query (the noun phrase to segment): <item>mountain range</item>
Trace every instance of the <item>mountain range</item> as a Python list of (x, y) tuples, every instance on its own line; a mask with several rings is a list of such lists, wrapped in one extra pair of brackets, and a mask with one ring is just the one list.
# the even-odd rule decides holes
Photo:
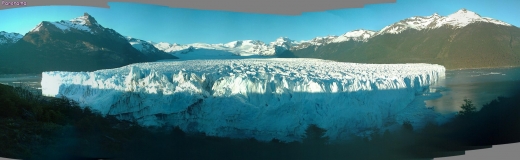
[(290, 50), (304, 49), (313, 46), (322, 46), (331, 43), (338, 43), (346, 41), (358, 41), (365, 42), (376, 33), (375, 31), (365, 30), (353, 30), (355, 31), (348, 32), (340, 36), (335, 36), (317, 37), (311, 40), (303, 41), (297, 41), (290, 39), (287, 37), (278, 37), (275, 41), (268, 43), (256, 40), (239, 40), (226, 43), (212, 44), (203, 43), (183, 44), (160, 42), (158, 43), (150, 41), (145, 42), (151, 44), (157, 48), (166, 52), (173, 54), (193, 52), (197, 52), (197, 50), (208, 50), (227, 51), (230, 55), (245, 56), (259, 55), (266, 56), (276, 56), (280, 53)]
[[(359, 29), (347, 32), (343, 35), (319, 37), (309, 40), (296, 41), (286, 37), (280, 37), (274, 41), (267, 43), (256, 40), (239, 40), (226, 43), (214, 44), (199, 43), (187, 44), (148, 41), (131, 37), (125, 37), (113, 30), (103, 27), (95, 21), (93, 17), (87, 14), (69, 21), (51, 22), (43, 22), (30, 32), (23, 36), (15, 33), (0, 32), (0, 49), (8, 51), (0, 56), (16, 56), (8, 59), (16, 64), (21, 64), (17, 58), (41, 57), (33, 60), (40, 60), (37, 71), (44, 69), (75, 70), (91, 70), (103, 68), (111, 68), (133, 63), (176, 58), (191, 59), (226, 58), (245, 56), (260, 56), (293, 58), (317, 58), (345, 62), (368, 63), (430, 63), (443, 65), (448, 69), (477, 68), (520, 66), (520, 28), (502, 21), (487, 17), (483, 17), (476, 13), (465, 9), (461, 9), (445, 17), (435, 13), (429, 16), (414, 16), (389, 25), (378, 31)], [(63, 55), (72, 55), (67, 52), (72, 52), (81, 57), (77, 61), (88, 62), (81, 60), (86, 57), (91, 59), (87, 61), (95, 66), (70, 67), (66, 65), (57, 66), (48, 64), (67, 61), (76, 56), (59, 57)], [(6, 65), (0, 65), (0, 71), (5, 71)], [(40, 59), (50, 58), (46, 63)], [(62, 51), (57, 55), (55, 49)], [(25, 59), (25, 63), (32, 62)]]
[(371, 63), (430, 63), (443, 65), (448, 69), (477, 68), (520, 66), (520, 28), (504, 22), (486, 17), (482, 17), (476, 13), (465, 9), (462, 9), (445, 17), (434, 14), (430, 16), (420, 17), (413, 17), (405, 19), (385, 27), (381, 30), (371, 36), (365, 41), (345, 41), (337, 43), (328, 43), (305, 48), (293, 48), (283, 54), (293, 57), (318, 58), (346, 62)]
[(378, 31), (360, 29), (348, 32), (342, 35), (334, 36), (317, 37), (311, 40), (303, 41), (295, 41), (285, 37), (281, 37), (270, 43), (263, 43), (258, 41), (248, 40), (236, 41), (220, 44), (208, 44), (198, 43), (185, 45), (165, 43), (151, 43), (159, 49), (171, 54), (188, 53), (197, 54), (197, 50), (205, 50), (226, 51), (231, 54), (242, 55), (264, 55), (282, 57), (317, 58), (345, 62), (370, 63), (430, 63), (443, 65), (448, 69), (479, 68), (499, 67), (520, 66), (520, 31), (518, 27), (502, 21), (487, 17), (483, 17), (476, 13), (463, 8), (447, 16), (441, 16), (436, 13), (429, 16), (414, 16), (389, 25)]
[(119, 67), (134, 63), (155, 61), (163, 59), (175, 59), (176, 57), (161, 51), (152, 53), (144, 53), (134, 48), (128, 41), (128, 39), (112, 29), (103, 27), (91, 16), (87, 12), (83, 16), (72, 19), (68, 21), (63, 20), (56, 22), (43, 21), (29, 32), (22, 36), (18, 34), (2, 32), (4, 41), (0, 55), (0, 73), (40, 73), (43, 71), (92, 71), (102, 69)]

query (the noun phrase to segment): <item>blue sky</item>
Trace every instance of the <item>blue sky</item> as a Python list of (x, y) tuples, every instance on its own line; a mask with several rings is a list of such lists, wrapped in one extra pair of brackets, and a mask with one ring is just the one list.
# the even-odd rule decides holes
[(15, 32), (24, 34), (33, 28), (42, 21), (52, 21), (67, 20), (81, 16), (86, 12), (93, 16), (102, 26), (114, 29), (123, 35), (158, 42), (164, 42), (185, 44), (192, 43), (224, 43), (236, 40), (244, 40), (249, 39), (270, 42), (279, 37), (288, 37), (294, 40), (308, 40), (318, 36), (339, 35), (352, 30), (359, 29), (379, 30), (388, 25), (412, 16), (427, 16), (436, 13), (446, 16), (462, 8), (476, 12), (482, 16), (489, 17), (504, 21), (520, 27), (520, 0), (505, 0), (501, 1), (483, 0), (397, 0), (396, 3), (378, 4), (368, 5), (363, 8), (332, 10), (320, 12), (310, 12), (297, 16), (243, 13), (236, 12), (170, 8), (171, 7), (134, 3), (109, 3), (110, 9), (103, 8), (72, 6), (38, 6), (0, 10), (0, 31)]

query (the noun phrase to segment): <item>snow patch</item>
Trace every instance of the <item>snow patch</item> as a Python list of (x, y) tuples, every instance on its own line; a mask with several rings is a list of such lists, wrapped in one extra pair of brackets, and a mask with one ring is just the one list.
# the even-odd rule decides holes
[[(69, 31), (72, 29), (94, 33), (90, 28), (88, 22), (89, 22), (88, 17), (89, 16), (83, 16), (75, 18), (74, 18), (68, 21), (64, 21), (64, 20), (53, 22), (48, 22), (51, 24), (55, 26), (64, 32)], [(43, 23), (44, 22), (42, 22), (30, 31), (31, 32), (37, 32), (42, 27)], [(96, 23), (95, 23), (94, 25), (100, 25)]]
[(359, 29), (361, 30), (356, 30), (348, 32), (338, 37), (331, 41), (331, 43), (336, 43), (348, 41), (352, 40), (357, 41), (367, 42), (368, 40), (378, 32), (366, 30), (363, 30)]

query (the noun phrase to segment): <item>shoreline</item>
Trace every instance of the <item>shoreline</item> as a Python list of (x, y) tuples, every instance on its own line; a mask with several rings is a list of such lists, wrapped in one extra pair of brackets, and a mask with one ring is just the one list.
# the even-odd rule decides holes
[(501, 69), (516, 68), (520, 68), (520, 66), (498, 66), (496, 67), (486, 67), (470, 68), (460, 68), (450, 69), (446, 69), (446, 71), (450, 71), (463, 70), (469, 70), (484, 69)]
[[(444, 66), (444, 65), (432, 63), (358, 63), (361, 64), (408, 64), (427, 64), (440, 65), (446, 68), (445, 71), (467, 70), (487, 69), (501, 69), (516, 68), (520, 68), (520, 65), (516, 66), (502, 66), (484, 67), (480, 67), (460, 68), (453, 68), (449, 69)], [(42, 73), (41, 72), (39, 73), (11, 73), (3, 74), (5, 73), (0, 73), (0, 78), (11, 78), (23, 76), (32, 76), (37, 75), (41, 76)], [(167, 59), (163, 60), (155, 61), (156, 62), (163, 62), (174, 61), (191, 60), (195, 60), (193, 59)], [(345, 63), (357, 63), (355, 62), (343, 62)], [(343, 61), (336, 61), (332, 60), (331, 61), (337, 62), (341, 62)], [(320, 59), (318, 58), (310, 58), (313, 59)], [(10, 76), (14, 76), (15, 77), (10, 77)], [(321, 60), (325, 60), (327, 59), (323, 59)]]

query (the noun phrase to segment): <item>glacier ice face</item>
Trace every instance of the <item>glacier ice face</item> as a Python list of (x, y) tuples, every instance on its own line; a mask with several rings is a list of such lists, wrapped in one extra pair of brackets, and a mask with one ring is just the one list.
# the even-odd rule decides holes
[(142, 63), (122, 67), (91, 72), (42, 72), (42, 95), (57, 97), (61, 95), (78, 101), (82, 107), (88, 106), (106, 115), (115, 115), (122, 119), (136, 119), (141, 125), (152, 126), (168, 125), (177, 126), (187, 132), (203, 132), (208, 135), (245, 138), (253, 137), (263, 141), (275, 138), (286, 141), (299, 140), (308, 124), (315, 124), (328, 130), (326, 134), (333, 139), (346, 137), (353, 134), (364, 134), (371, 129), (384, 127), (390, 122), (407, 119), (418, 120), (432, 113), (422, 105), (417, 107), (408, 105), (415, 99), (416, 95), (422, 93), (432, 84), (444, 77), (445, 68), (439, 65), (425, 64), (363, 64), (336, 62), (324, 60), (300, 58), (296, 59), (252, 59), (230, 60), (200, 60)]

